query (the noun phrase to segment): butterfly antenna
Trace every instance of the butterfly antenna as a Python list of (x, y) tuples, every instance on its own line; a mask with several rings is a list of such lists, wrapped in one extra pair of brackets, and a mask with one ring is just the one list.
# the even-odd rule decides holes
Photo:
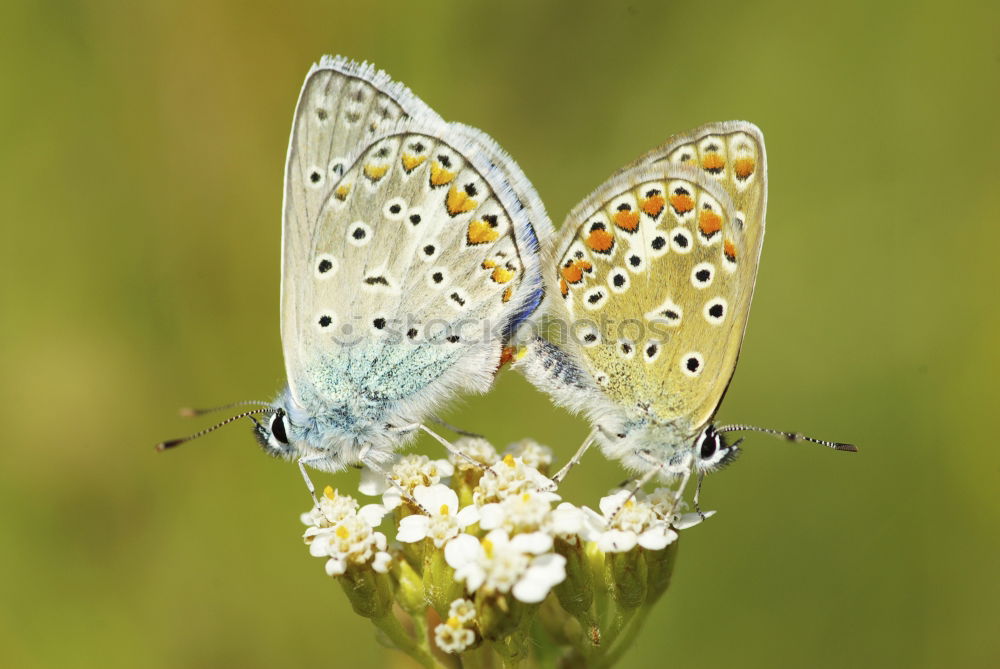
[(199, 438), (220, 428), (242, 418), (259, 414), (270, 414), (277, 413), (280, 409), (272, 408), (266, 408), (247, 411), (231, 417), (217, 424), (186, 437), (164, 441), (159, 443), (155, 447), (157, 451), (163, 451), (189, 441)]
[(858, 452), (857, 447), (853, 444), (837, 442), (814, 438), (803, 435), (799, 433), (787, 432), (773, 429), (747, 425), (733, 424), (735, 425), (725, 425), (714, 429), (718, 433), (722, 433), (734, 431), (751, 431), (769, 434), (780, 437), (792, 442), (801, 443), (805, 442), (812, 443), (828, 447), (836, 450), (850, 452)]
[(209, 408), (190, 408), (186, 407), (179, 410), (179, 414), (183, 417), (194, 417), (223, 410), (231, 409), (241, 406), (270, 406), (271, 402), (252, 400), (247, 400)]

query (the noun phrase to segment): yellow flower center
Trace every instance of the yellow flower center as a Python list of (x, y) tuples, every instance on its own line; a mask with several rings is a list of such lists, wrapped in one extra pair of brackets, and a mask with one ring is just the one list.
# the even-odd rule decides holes
[(334, 499), (337, 493), (331, 486), (327, 485), (324, 489), (323, 493), (324, 497), (330, 500)]
[(439, 514), (445, 516), (449, 515), (449, 510), (447, 505), (446, 504), (442, 504), (439, 510)]
[(340, 539), (347, 539), (350, 535), (350, 531), (343, 525), (341, 525), (336, 528), (335, 533)]
[(516, 464), (514, 458), (511, 454), (504, 455), (503, 462), (509, 467), (514, 468)]

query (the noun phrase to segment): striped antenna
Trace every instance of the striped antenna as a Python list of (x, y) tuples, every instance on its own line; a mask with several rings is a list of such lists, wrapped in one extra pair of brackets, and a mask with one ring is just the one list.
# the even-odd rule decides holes
[(780, 437), (792, 442), (801, 443), (805, 442), (812, 443), (828, 447), (836, 450), (848, 452), (858, 452), (857, 447), (853, 444), (829, 441), (806, 436), (799, 433), (788, 432), (772, 429), (748, 425), (734, 424), (732, 425), (726, 425), (715, 428), (716, 433), (722, 433), (734, 431), (750, 431), (764, 433)]
[(155, 447), (157, 451), (163, 451), (177, 446), (181, 444), (201, 437), (235, 421), (245, 417), (262, 414), (273, 414), (279, 412), (281, 409), (271, 408), (263, 408), (247, 411), (231, 417), (217, 424), (186, 437), (164, 441), (159, 443)]
[(223, 410), (231, 409), (241, 406), (270, 406), (271, 402), (252, 400), (246, 400), (216, 407), (197, 409), (199, 408), (181, 408), (178, 413), (183, 417), (194, 417)]

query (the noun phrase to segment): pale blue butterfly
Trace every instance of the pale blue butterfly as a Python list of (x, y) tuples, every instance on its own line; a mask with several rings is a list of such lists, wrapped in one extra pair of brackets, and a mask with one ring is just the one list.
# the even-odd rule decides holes
[(550, 288), (547, 309), (554, 323), (563, 325), (557, 339), (534, 337), (519, 350), (515, 367), (562, 406), (587, 416), (594, 429), (569, 463), (554, 477), (559, 482), (593, 442), (607, 455), (637, 474), (636, 489), (656, 475), (665, 480), (680, 479), (678, 498), (692, 473), (702, 476), (727, 464), (738, 454), (738, 445), (726, 442), (725, 432), (753, 429), (849, 452), (857, 449), (853, 445), (745, 425), (716, 426), (713, 421), (734, 373), (747, 323), (764, 234), (767, 193), (767, 163), (763, 135), (753, 123), (734, 121), (708, 124), (677, 136), (619, 171), (572, 210), (546, 252), (543, 274)]
[[(295, 112), (286, 162), (282, 238), (281, 331), (288, 385), (273, 402), (225, 421), (260, 414), (270, 415), (266, 424), (256, 422), (255, 435), (268, 454), (297, 461), (311, 491), (305, 466), (330, 473), (360, 463), (380, 471), (397, 449), (422, 430), (442, 405), (461, 391), (482, 393), (489, 389), (514, 331), (535, 313), (544, 291), (538, 250), (553, 228), (533, 187), (516, 164), (489, 136), (474, 128), (446, 122), (404, 86), (370, 65), (326, 56), (307, 74)], [(160, 443), (161, 449), (184, 442), (190, 438)]]

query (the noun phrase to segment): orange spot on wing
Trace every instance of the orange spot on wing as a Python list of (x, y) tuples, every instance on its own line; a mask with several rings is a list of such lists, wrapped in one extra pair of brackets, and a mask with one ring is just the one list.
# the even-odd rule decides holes
[(690, 211), (694, 208), (694, 200), (689, 195), (681, 194), (674, 194), (676, 195), (671, 195), (669, 199), (672, 207), (679, 216)]
[(494, 282), (502, 284), (510, 281), (516, 275), (516, 271), (514, 270), (503, 267), (496, 267), (493, 271), (491, 277)]
[(498, 370), (508, 363), (512, 362), (515, 358), (517, 351), (516, 347), (509, 346), (502, 349)]
[(431, 166), (430, 183), (431, 187), (437, 187), (442, 186), (454, 180), (457, 174), (448, 170), (443, 167), (437, 161), (433, 161)]
[(704, 236), (709, 237), (721, 230), (722, 224), (722, 217), (710, 210), (704, 209), (700, 212), (699, 219), (699, 228)]
[(665, 198), (661, 195), (655, 195), (645, 199), (641, 204), (640, 207), (642, 211), (653, 218), (656, 218), (662, 211), (665, 205)]
[(479, 205), (477, 201), (473, 200), (464, 190), (460, 190), (456, 187), (452, 185), (446, 197), (446, 208), (449, 214), (453, 216), (470, 211)]
[(473, 245), (488, 243), (494, 241), (499, 238), (499, 233), (490, 225), (486, 221), (477, 219), (469, 223), (467, 231), (467, 240), (468, 244)]
[(591, 249), (597, 252), (606, 253), (610, 251), (614, 245), (614, 238), (607, 230), (598, 228), (593, 230), (589, 235), (585, 243)]
[(566, 297), (569, 291), (568, 282), (564, 279), (560, 279), (560, 291), (563, 297)]
[(487, 259), (482, 262), (481, 267), (483, 269), (492, 269), (496, 267), (497, 263), (491, 259)]
[(365, 176), (374, 183), (383, 178), (389, 169), (389, 165), (382, 165), (378, 166), (369, 164), (365, 166), (363, 171)]
[(736, 258), (736, 248), (734, 244), (729, 240), (725, 240), (724, 245), (724, 254), (730, 262), (735, 262)]
[(744, 180), (753, 174), (755, 167), (755, 162), (753, 158), (739, 158), (734, 163), (734, 170), (736, 177), (740, 180)]
[(638, 213), (630, 210), (622, 210), (616, 212), (613, 218), (616, 225), (620, 228), (629, 232), (633, 232), (638, 228), (639, 222), (639, 217)]
[(346, 200), (351, 188), (351, 184), (347, 184), (339, 186), (336, 190), (334, 194), (337, 199), (342, 201)]
[(561, 272), (563, 279), (568, 282), (574, 284), (580, 282), (583, 277), (583, 273), (591, 271), (592, 267), (591, 263), (583, 260), (575, 260), (568, 266), (562, 267)]
[(708, 153), (702, 157), (702, 167), (707, 171), (715, 173), (721, 171), (725, 164), (723, 157), (720, 154), (712, 152), (714, 153)]
[(401, 162), (404, 169), (407, 173), (411, 172), (426, 160), (426, 156), (417, 156), (407, 153), (403, 153), (401, 157)]
[(504, 303), (508, 302), (511, 298), (513, 294), (513, 287), (507, 287), (502, 297), (502, 302)]

